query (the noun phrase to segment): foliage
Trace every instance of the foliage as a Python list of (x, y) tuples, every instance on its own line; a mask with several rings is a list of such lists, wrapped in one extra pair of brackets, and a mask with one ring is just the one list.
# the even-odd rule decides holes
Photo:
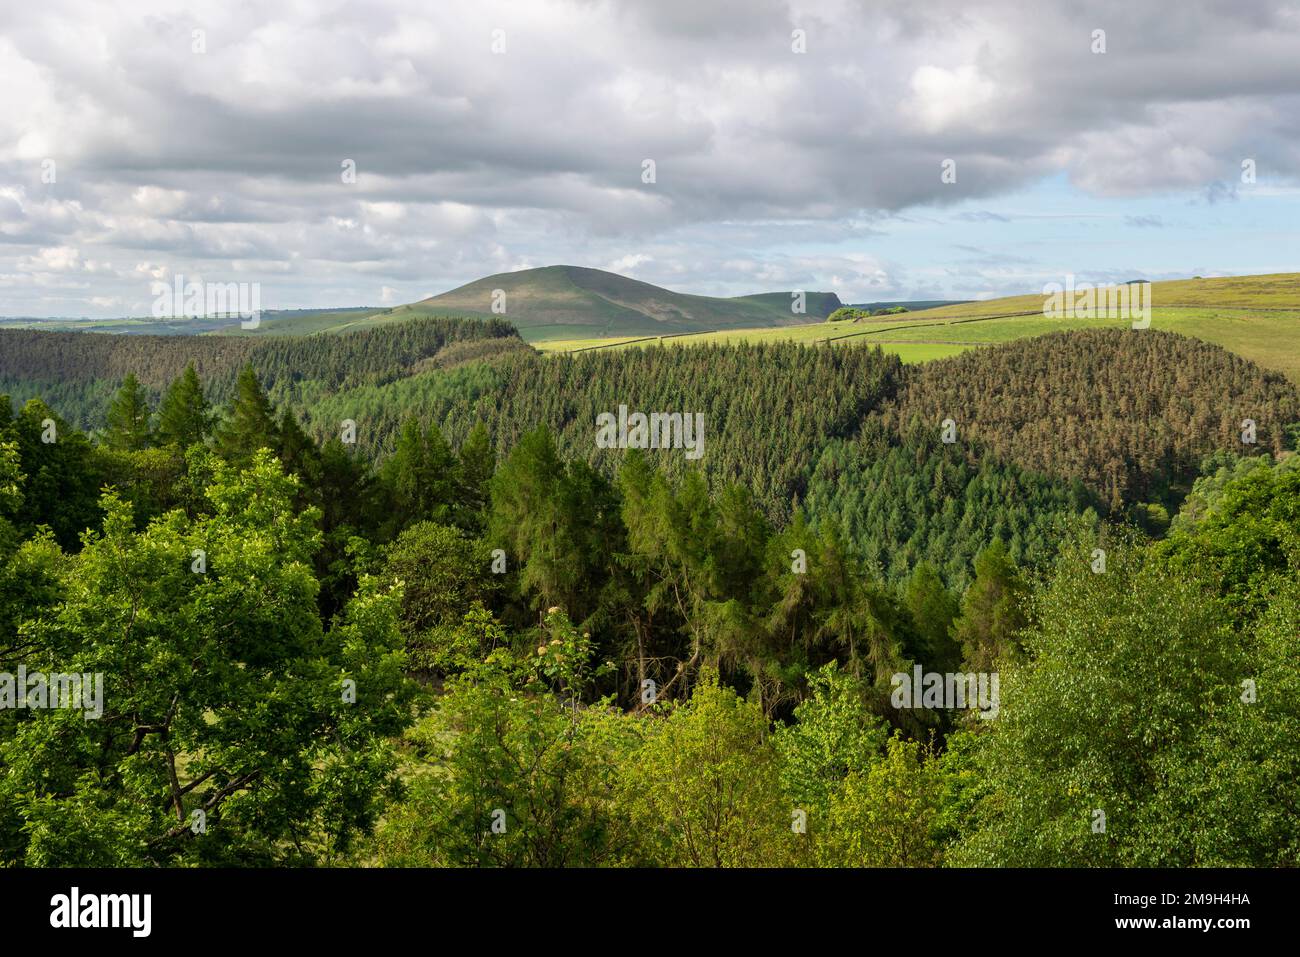
[[(506, 325), (439, 320), (311, 341), (227, 339), (229, 355), (200, 344), (182, 372), (179, 352), (71, 339), (14, 340), (44, 376), (84, 361), (78, 382), (50, 396), (94, 398), (96, 432), (81, 434), (40, 399), (0, 407), (0, 669), (104, 675), (103, 716), (88, 721), (78, 709), (0, 707), (0, 864), (157, 866), (370, 863), (409, 866), (1299, 865), (1296, 654), (1300, 654), (1300, 468), (1278, 443), (1295, 420), (1291, 388), (1213, 349), (1155, 333), (1053, 337), (911, 373), (873, 349), (669, 348), (546, 359), (530, 354)], [(705, 457), (688, 462), (679, 450), (597, 449), (593, 416), (619, 406), (706, 412)], [(996, 673), (1001, 683), (996, 716), (892, 706), (891, 677), (913, 670)], [(1253, 417), (1262, 448), (1240, 448), (1235, 427)], [(960, 423), (954, 444), (936, 435), (942, 416)]]
[[(293, 513), (293, 483), (264, 452), (242, 473), (217, 464), (207, 494), (212, 512), (197, 521), (173, 510), (137, 533), (129, 506), (112, 491), (104, 496), (105, 526), (60, 573), (64, 596), (53, 611), (20, 626), (28, 643), (17, 658), (31, 671), (102, 676), (102, 716), (89, 721), (80, 709), (4, 712), (0, 748), (0, 853), (7, 864), (93, 866), (198, 863), (255, 864), (320, 862), (348, 850), (356, 836), (372, 827), (395, 770), (384, 736), (400, 731), (407, 719), (397, 612), (399, 597), (367, 579), (337, 626), (324, 631), (316, 612), (311, 556), (318, 543), (311, 514)], [(196, 574), (191, 557), (196, 549), (205, 550), (205, 570)], [(205, 831), (195, 826), (195, 812), (203, 812)], [(345, 681), (355, 682), (356, 695), (349, 699)]]
[[(944, 419), (954, 419), (959, 443), (974, 455), (985, 449), (1021, 468), (1071, 482), (1077, 479), (1110, 511), (1120, 511), (1125, 502), (1175, 503), (1195, 476), (1202, 457), (1216, 451), (1279, 452), (1285, 444), (1285, 427), (1300, 418), (1300, 396), (1288, 381), (1216, 346), (1167, 332), (1105, 329), (1043, 335), (917, 367), (885, 416), (900, 432), (919, 427), (937, 433)], [(1242, 443), (1243, 421), (1256, 423), (1255, 443)]]
[(135, 451), (143, 449), (150, 443), (152, 435), (151, 423), (152, 415), (145, 390), (133, 374), (128, 374), (124, 380), (121, 388), (108, 409), (106, 416), (108, 428), (105, 436), (106, 444), (111, 448)]
[(1162, 842), (1155, 809), (1170, 771), (1185, 761), (1209, 714), (1235, 700), (1244, 660), (1221, 604), (1195, 581), (1149, 560), (1144, 546), (1112, 544), (1104, 573), (1093, 572), (1086, 544), (1078, 543), (1065, 548), (1050, 583), (1034, 597), (1033, 625), (1024, 635), (1026, 661), (1002, 669), (1000, 712), (980, 753), (979, 767), (991, 787), (979, 806), (978, 824), (951, 855), (957, 863), (1022, 866), (1168, 866), (1180, 863), (1181, 846)]
[(1026, 588), (1009, 558), (1001, 540), (995, 539), (989, 546), (980, 552), (975, 561), (975, 578), (962, 598), (960, 614), (952, 625), (952, 637), (962, 650), (965, 671), (991, 672), (1019, 651), (1017, 639), (1026, 622), (1024, 606)]
[(619, 803), (625, 808), (638, 843), (631, 862), (669, 866), (711, 867), (778, 866), (787, 863), (793, 849), (792, 810), (780, 791), (777, 774), (778, 759), (763, 711), (718, 682), (715, 674), (707, 674), (695, 687), (689, 702), (671, 707), (662, 719), (651, 724), (642, 743), (629, 760), (621, 780)]
[(171, 383), (163, 394), (158, 414), (157, 438), (160, 443), (177, 445), (182, 448), (204, 441), (211, 431), (213, 419), (193, 362), (189, 362), (182, 374)]
[(467, 639), (462, 624), (465, 610), (488, 600), (496, 587), (489, 570), (490, 559), (485, 543), (472, 539), (457, 528), (422, 522), (404, 530), (388, 550), (385, 562), (385, 577), (404, 586), (400, 618), (410, 668), (424, 674), (441, 674), (462, 670), (491, 650)]
[(1096, 526), (1095, 502), (1083, 487), (1029, 472), (986, 451), (942, 444), (936, 433), (914, 431), (901, 439), (891, 436), (877, 423), (868, 421), (854, 441), (829, 443), (822, 451), (810, 479), (805, 507), (814, 525), (833, 528), (891, 580), (902, 580), (923, 562), (933, 566), (951, 587), (962, 589), (969, 583), (974, 556), (993, 539), (1003, 539), (1014, 562), (1031, 568), (1049, 565), (1065, 532), (1078, 525)]
[(853, 771), (833, 797), (822, 843), (818, 848), (817, 862), (824, 866), (879, 867), (923, 867), (939, 865), (943, 852), (935, 837), (941, 797), (941, 772), (933, 755), (920, 742), (905, 740), (897, 733), (887, 741), (885, 757), (864, 772)]
[[(391, 866), (590, 866), (613, 861), (630, 842), (626, 824), (613, 809), (612, 798), (618, 760), (636, 745), (636, 729), (623, 722), (614, 727), (601, 706), (581, 710), (567, 693), (582, 684), (590, 662), (582, 653), (576, 630), (563, 614), (554, 610), (543, 625), (544, 648), (562, 647), (576, 654), (564, 666), (555, 665), (556, 651), (517, 657), (504, 646), (504, 635), (488, 616), (476, 612), (471, 621), (490, 635), (495, 650), (450, 682), (435, 711), (409, 737), (421, 759), (407, 799), (384, 824), (377, 843), (381, 862)], [(557, 666), (558, 689), (543, 674)]]

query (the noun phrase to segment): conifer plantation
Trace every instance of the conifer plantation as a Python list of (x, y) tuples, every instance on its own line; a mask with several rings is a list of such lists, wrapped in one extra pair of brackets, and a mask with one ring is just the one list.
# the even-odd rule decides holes
[[(1293, 677), (1300, 623), (1300, 472), (1294, 450), (1300, 403), (1289, 383), (1215, 347), (1155, 331), (1047, 335), (913, 368), (871, 347), (707, 346), (536, 356), (502, 324), (428, 320), (341, 336), (240, 344), (214, 359), (171, 349), (167, 339), (11, 332), (39, 370), (0, 403), (0, 651), (5, 671), (103, 673), (107, 682), (99, 721), (70, 711), (0, 711), (0, 860), (11, 866), (363, 865), (396, 866), (1280, 866), (1300, 864), (1300, 818), (1272, 811), (1300, 803), (1293, 748), (1280, 747), (1300, 722)], [(597, 448), (595, 416), (618, 406), (705, 411), (707, 453), (693, 463), (676, 448)], [(900, 679), (917, 672), (998, 676), (994, 705), (899, 703)], [(48, 375), (76, 413), (33, 394)], [(102, 377), (139, 360), (105, 396)], [(1091, 828), (1094, 808), (1112, 808), (1103, 834)], [(1238, 435), (1244, 417), (1256, 422), (1253, 444)], [(1244, 678), (1267, 690), (1246, 704)]]
[(0, 25), (0, 948), (44, 955), (150, 939), (178, 954), (210, 947), (327, 954), (519, 939), (572, 949), (757, 951), (788, 928), (806, 948), (845, 949), (843, 928), (907, 957), (1105, 938), (1258, 951), (1249, 931), (1287, 939), (1300, 862), (1300, 0), (295, 0), (291, 3), (6, 3)]

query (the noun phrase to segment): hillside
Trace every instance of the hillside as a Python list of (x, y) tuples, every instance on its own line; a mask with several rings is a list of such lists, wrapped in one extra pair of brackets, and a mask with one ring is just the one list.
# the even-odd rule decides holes
[[(708, 413), (708, 453), (695, 464), (713, 483), (740, 482), (775, 521), (786, 521), (800, 502), (817, 523), (836, 530), (892, 578), (903, 577), (924, 556), (951, 582), (963, 581), (975, 553), (994, 535), (1003, 535), (1017, 561), (1036, 566), (1054, 555), (1062, 519), (1088, 509), (1120, 520), (1132, 507), (1135, 520), (1175, 511), (1204, 456), (1218, 452), (1248, 455), (1282, 450), (1286, 427), (1300, 419), (1300, 398), (1292, 384), (1222, 349), (1176, 334), (1111, 330), (1067, 332), (997, 345), (944, 361), (906, 367), (870, 348), (807, 349), (791, 343), (597, 350), (542, 358), (521, 350), (494, 363), (338, 391), (306, 409), (308, 430), (321, 437), (344, 416), (367, 423), (359, 451), (380, 456), (393, 448), (404, 419), (436, 424), (457, 444), (481, 421), (503, 454), (537, 424), (550, 427), (562, 452), (610, 470), (622, 456), (592, 445), (594, 416), (624, 403), (635, 409), (695, 409)], [(665, 474), (679, 478), (691, 463), (679, 455), (652, 455)], [(958, 426), (955, 445), (938, 443), (939, 424), (948, 417)], [(1254, 419), (1258, 440), (1249, 446), (1240, 442), (1240, 421)]]
[(409, 417), (437, 424), (455, 444), (464, 441), (475, 424), (482, 421), (500, 454), (514, 447), (528, 431), (542, 424), (552, 430), (562, 451), (610, 472), (623, 457), (623, 450), (598, 448), (592, 442), (596, 415), (627, 405), (630, 409), (701, 412), (707, 417), (706, 452), (697, 462), (678, 454), (657, 453), (652, 457), (665, 474), (679, 479), (689, 468), (699, 470), (713, 483), (740, 482), (772, 516), (786, 518), (802, 493), (807, 470), (827, 440), (854, 435), (864, 418), (893, 394), (901, 368), (897, 360), (871, 349), (812, 350), (776, 344), (762, 347), (720, 347), (702, 350), (658, 349), (590, 353), (548, 358), (520, 349), (493, 362), (467, 365), (444, 374), (411, 376), (387, 383), (343, 389), (310, 404), (303, 412), (308, 431), (324, 437), (345, 416), (366, 424), (357, 446), (360, 453), (381, 456), (394, 448), (402, 425)]
[(583, 333), (589, 335), (666, 335), (715, 329), (754, 326), (792, 325), (823, 318), (840, 305), (834, 293), (808, 293), (806, 315), (790, 313), (790, 293), (732, 299), (687, 295), (602, 270), (570, 266), (552, 266), (485, 277), (451, 291), (393, 311), (394, 316), (407, 313), (490, 316), (496, 289), (505, 292), (505, 318), (514, 323), (526, 340), (546, 339)]
[[(1043, 315), (1044, 295), (1035, 294), (956, 304), (853, 323), (731, 329), (671, 341), (675, 345), (778, 342), (829, 343), (838, 346), (870, 343), (912, 364), (952, 356), (977, 348), (1055, 332), (1129, 327), (1128, 321), (1115, 319), (1049, 318)], [(1203, 279), (1174, 280), (1151, 283), (1152, 329), (1175, 332), (1219, 345), (1267, 369), (1283, 373), (1294, 383), (1300, 383), (1300, 273)], [(558, 352), (625, 347), (634, 343), (588, 337), (551, 341), (539, 346), (546, 352)]]
[[(656, 336), (750, 327), (767, 327), (817, 322), (842, 305), (834, 293), (806, 292), (806, 314), (790, 313), (791, 293), (779, 292), (731, 298), (688, 295), (598, 269), (559, 265), (488, 276), (441, 294), (420, 301), (362, 315), (348, 312), (294, 318), (291, 325), (280, 319), (265, 322), (257, 334), (301, 334), (348, 331), (428, 316), (445, 317), (505, 318), (516, 326), (527, 341), (583, 337)], [(495, 290), (504, 291), (504, 313), (492, 313)]]
[[(1300, 395), (1288, 381), (1218, 347), (1164, 332), (1130, 334), (1113, 329), (1058, 333), (972, 351), (958, 357), (907, 368), (894, 395), (851, 440), (827, 443), (808, 480), (804, 507), (817, 525), (834, 530), (892, 578), (903, 579), (922, 561), (931, 563), (951, 585), (966, 585), (975, 553), (994, 537), (1002, 538), (1016, 563), (1034, 568), (1050, 563), (1074, 515), (1089, 526), (1100, 516), (1160, 533), (1192, 485), (1206, 457), (1259, 457), (1266, 462), (1286, 448), (1288, 427), (1300, 417)], [(1241, 422), (1249, 417), (1258, 425), (1254, 443), (1241, 442)], [(941, 423), (952, 420), (954, 442), (941, 442)]]
[(33, 396), (43, 398), (60, 416), (80, 428), (103, 420), (109, 399), (127, 374), (133, 374), (147, 391), (155, 396), (193, 362), (213, 401), (227, 400), (239, 371), (246, 363), (253, 367), (276, 403), (293, 404), (324, 393), (393, 381), (517, 351), (532, 353), (509, 324), (462, 319), (424, 319), (382, 329), (357, 331), (337, 336), (236, 337), (96, 334), (80, 332), (0, 329), (0, 391), (20, 404)]
[[(1220, 451), (1248, 455), (1284, 450), (1287, 428), (1300, 419), (1300, 394), (1284, 378), (1211, 344), (1159, 331), (1132, 332), (1110, 329), (1057, 333), (1011, 343), (912, 368), (883, 419), (900, 434), (916, 429), (933, 434), (944, 419), (953, 419), (957, 446), (984, 448), (1027, 469), (1067, 481), (1080, 481), (1111, 512), (1127, 503), (1152, 502), (1172, 507), (1186, 490), (1203, 456)], [(1241, 440), (1242, 421), (1255, 422), (1254, 441)]]

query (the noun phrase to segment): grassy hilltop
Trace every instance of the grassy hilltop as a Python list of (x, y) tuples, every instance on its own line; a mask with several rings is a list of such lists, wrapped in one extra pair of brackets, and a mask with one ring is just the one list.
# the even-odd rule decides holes
[[(559, 338), (618, 337), (683, 334), (718, 329), (782, 326), (822, 320), (842, 304), (834, 293), (806, 292), (806, 314), (791, 313), (791, 293), (781, 292), (731, 298), (688, 295), (598, 269), (558, 265), (488, 276), (441, 294), (417, 302), (362, 314), (340, 311), (266, 322), (258, 332), (275, 335), (350, 331), (423, 317), (449, 317), (503, 318), (513, 323), (528, 342)], [(492, 312), (495, 289), (505, 293), (505, 313)]]

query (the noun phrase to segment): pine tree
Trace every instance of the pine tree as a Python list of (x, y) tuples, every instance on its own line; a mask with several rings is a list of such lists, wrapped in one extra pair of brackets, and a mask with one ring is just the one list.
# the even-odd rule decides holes
[(433, 521), (443, 525), (449, 522), (455, 493), (456, 459), (439, 428), (433, 423), (425, 432), (414, 418), (406, 420), (399, 435), (394, 453), (384, 463), (381, 473), (391, 504), (391, 532), (395, 534), (417, 521)]
[(482, 527), (488, 496), (488, 486), (496, 467), (496, 457), (486, 428), (480, 420), (474, 427), (462, 444), (459, 451), (456, 473), (456, 493), (457, 525), (474, 530)]
[(216, 437), (216, 447), (219, 454), (233, 464), (242, 466), (250, 463), (255, 452), (263, 448), (275, 450), (279, 448), (279, 432), (272, 407), (250, 364), (244, 368), (239, 375), (236, 387), (236, 396), (229, 415), (219, 428)]
[(605, 546), (613, 539), (612, 525), (618, 519), (612, 485), (580, 460), (567, 466), (557, 451), (553, 435), (543, 426), (525, 435), (492, 478), (488, 541), (500, 545), (524, 566), (520, 576), (521, 589), (532, 596), (538, 608), (560, 605), (575, 620), (584, 620), (594, 604), (612, 559)]
[(318, 456), (318, 450), (315, 442), (303, 429), (291, 412), (285, 410), (281, 415), (277, 429), (278, 443), (275, 450), (286, 473), (293, 473), (305, 478), (310, 478), (319, 470), (314, 467)]
[(175, 444), (183, 448), (203, 442), (212, 429), (212, 416), (192, 361), (180, 376), (171, 383), (164, 394), (159, 410), (157, 433), (158, 441), (163, 444)]
[(1026, 617), (1022, 606), (1026, 588), (1008, 554), (1006, 546), (1001, 539), (996, 539), (975, 558), (975, 579), (963, 596), (960, 616), (953, 625), (953, 637), (963, 648), (966, 671), (994, 671), (1003, 655), (1016, 651), (1018, 634), (1025, 627)]
[(959, 611), (958, 602), (944, 586), (934, 566), (924, 561), (916, 566), (904, 589), (904, 602), (910, 612), (920, 638), (923, 650), (923, 664), (936, 671), (954, 672), (960, 663), (961, 649), (950, 636), (951, 626)]
[(147, 394), (134, 375), (129, 373), (125, 378), (121, 387), (108, 408), (106, 442), (111, 448), (134, 451), (148, 447), (151, 441), (150, 422), (152, 415), (148, 405)]

